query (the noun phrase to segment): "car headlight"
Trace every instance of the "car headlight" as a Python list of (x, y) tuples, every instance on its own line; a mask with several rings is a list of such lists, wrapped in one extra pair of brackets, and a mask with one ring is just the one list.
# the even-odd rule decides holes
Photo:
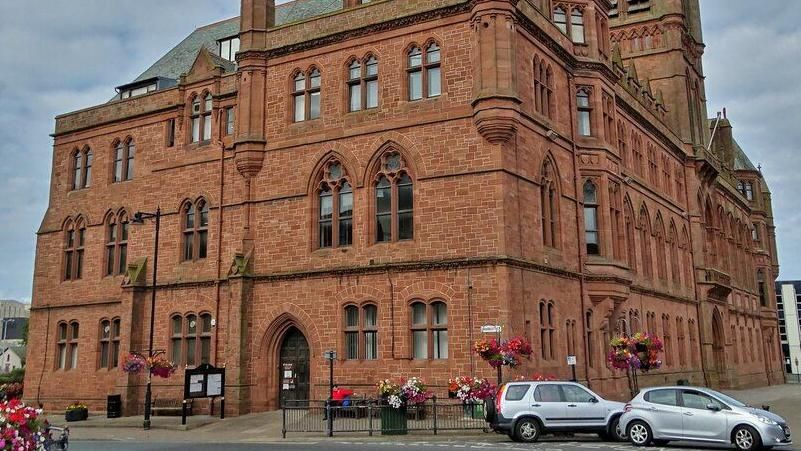
[(777, 425), (778, 423), (767, 417), (763, 416), (757, 416), (757, 418), (760, 422), (771, 425)]

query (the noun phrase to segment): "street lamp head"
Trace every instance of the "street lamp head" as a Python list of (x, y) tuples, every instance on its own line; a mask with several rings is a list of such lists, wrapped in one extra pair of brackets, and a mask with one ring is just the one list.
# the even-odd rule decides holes
[(132, 224), (139, 225), (144, 224), (144, 216), (142, 212), (137, 212), (133, 215), (133, 219), (131, 221)]

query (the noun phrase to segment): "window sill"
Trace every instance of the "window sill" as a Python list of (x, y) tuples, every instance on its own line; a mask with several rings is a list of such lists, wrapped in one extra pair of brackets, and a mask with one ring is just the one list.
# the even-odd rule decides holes
[(187, 146), (188, 149), (195, 149), (209, 146), (212, 142), (211, 138), (210, 140), (206, 140), (194, 142), (190, 142)]
[(112, 186), (125, 184), (134, 180), (132, 179), (125, 179), (127, 180), (112, 181), (111, 186), (112, 184)]

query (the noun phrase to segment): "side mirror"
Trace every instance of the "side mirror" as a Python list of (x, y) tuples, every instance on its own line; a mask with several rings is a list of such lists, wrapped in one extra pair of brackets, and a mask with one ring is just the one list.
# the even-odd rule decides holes
[(719, 411), (721, 410), (720, 406), (716, 404), (710, 403), (711, 404), (707, 404), (706, 408), (709, 410), (714, 411)]
[(600, 401), (595, 397), (591, 397), (589, 401), (592, 403), (597, 403)]

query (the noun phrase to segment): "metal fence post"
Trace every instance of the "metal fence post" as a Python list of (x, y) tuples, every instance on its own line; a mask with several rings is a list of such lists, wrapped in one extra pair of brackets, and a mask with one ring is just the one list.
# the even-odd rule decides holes
[(369, 436), (373, 437), (373, 420), (372, 403), (368, 401), (367, 405), (368, 411), (368, 430)]
[(326, 410), (327, 418), (327, 436), (332, 438), (333, 434), (333, 415), (334, 413), (331, 407), (331, 399), (329, 398), (326, 402), (325, 406)]
[(281, 406), (282, 408), (282, 438), (286, 439), (286, 434), (287, 430), (286, 427), (286, 406)]
[(438, 431), (437, 430), (438, 423), (437, 410), (437, 399), (436, 395), (432, 397), (433, 422), (433, 435), (437, 435)]

